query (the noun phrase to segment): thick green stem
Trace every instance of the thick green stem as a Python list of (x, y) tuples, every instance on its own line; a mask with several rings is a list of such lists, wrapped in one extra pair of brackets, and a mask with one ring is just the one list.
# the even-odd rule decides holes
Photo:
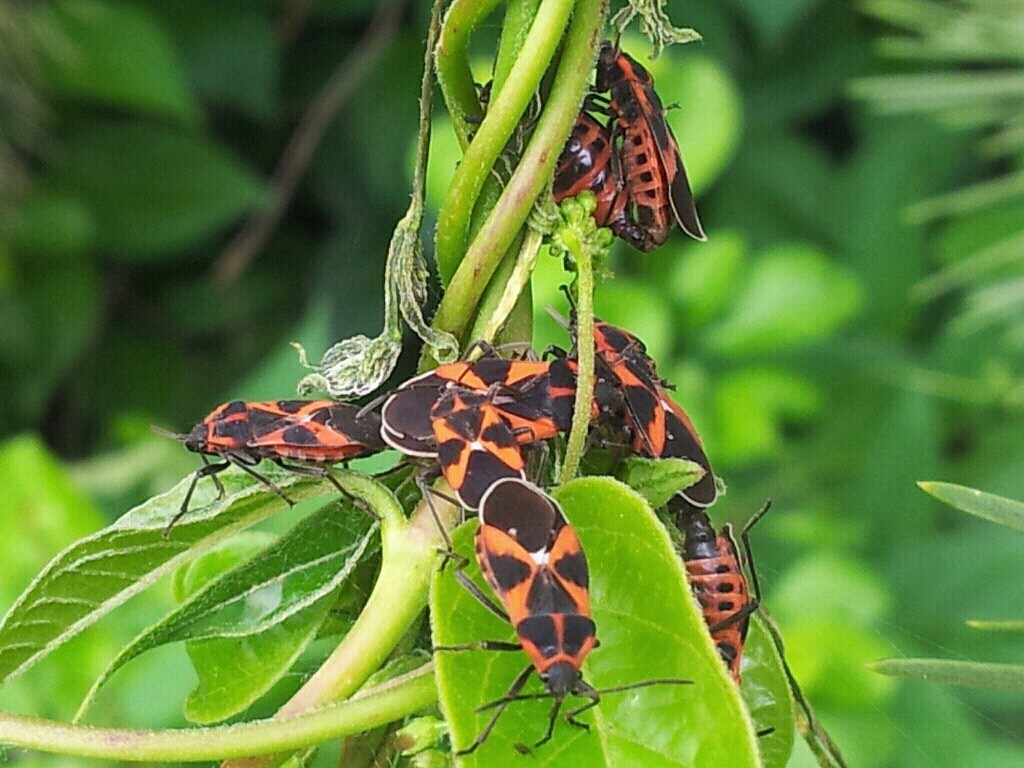
[(437, 695), (431, 663), (422, 668), (367, 691), (359, 698), (286, 719), (261, 721), (221, 727), (174, 730), (147, 730), (107, 729), (73, 725), (0, 713), (0, 743), (50, 753), (135, 762), (199, 762), (256, 754), (280, 753), (365, 731), (398, 720), (422, 710), (436, 701)]
[[(372, 592), (354, 625), (328, 659), (276, 715), (283, 718), (314, 709), (327, 703), (351, 696), (385, 661), (426, 606), (431, 573), (439, 550), (444, 547), (444, 539), (428, 508), (422, 503), (412, 518), (406, 519), (392, 495), (389, 511), (381, 515), (382, 566)], [(256, 759), (225, 764), (225, 768), (252, 768), (277, 764), (275, 756)], [(445, 522), (448, 528), (454, 526), (455, 514), (448, 504), (438, 499), (434, 506), (448, 518)], [(375, 504), (374, 510), (384, 509)]]
[[(577, 384), (572, 425), (558, 482), (562, 485), (575, 477), (584, 449), (590, 423), (590, 414), (594, 388), (594, 374), (595, 356), (593, 318), (594, 314), (593, 303), (594, 286), (592, 256), (589, 248), (575, 237), (563, 237), (563, 242), (569, 249), (576, 264), (577, 274), (576, 318), (577, 336), (576, 342), (578, 366)], [(566, 235), (575, 234), (570, 231)]]
[[(512, 315), (522, 296), (528, 288), (531, 275), (536, 264), (543, 239), (542, 233), (529, 228), (519, 250), (514, 257), (505, 259), (498, 268), (480, 304), (480, 310), (470, 331), (470, 337), (492, 343), (496, 341), (498, 334)], [(529, 337), (516, 340), (518, 341), (531, 341)]]
[(436, 52), (436, 70), (440, 87), (461, 147), (464, 151), (469, 144), (475, 125), (484, 116), (469, 61), (469, 41), (472, 33), (479, 24), (491, 14), (500, 0), (454, 0), (446, 15)]
[[(501, 91), (495, 95), (478, 130), (460, 162), (439, 213), (436, 237), (436, 255), (439, 272), (443, 281), (447, 282), (459, 266), (465, 252), (473, 209), (492, 168), (511, 137), (537, 91), (560, 42), (572, 11), (572, 0), (543, 0), (521, 50)], [(461, 307), (466, 315), (461, 322), (463, 332), (470, 319), (469, 313), (475, 308), (476, 301)], [(562, 140), (568, 135), (568, 127)], [(489, 273), (484, 279), (485, 286)]]
[(492, 93), (498, 94), (506, 82), (515, 61), (519, 56), (528, 33), (537, 14), (541, 0), (508, 0), (502, 30), (499, 48), (495, 61), (492, 88)]
[[(556, 162), (582, 104), (604, 22), (607, 0), (579, 0), (567, 35), (563, 52), (548, 101), (529, 144), (509, 183), (461, 262), (446, 291), (434, 320), (435, 327), (463, 336), (484, 291), (502, 258), (513, 242), (538, 197), (549, 182)], [(510, 85), (518, 75), (512, 74)]]

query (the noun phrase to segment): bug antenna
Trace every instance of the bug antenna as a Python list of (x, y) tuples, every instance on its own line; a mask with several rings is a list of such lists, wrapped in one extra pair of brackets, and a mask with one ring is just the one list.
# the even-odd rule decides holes
[(602, 689), (594, 689), (593, 694), (599, 696), (611, 693), (621, 692), (660, 685), (691, 685), (695, 682), (689, 679), (675, 678), (654, 678), (646, 680), (618, 686), (614, 686)]
[(565, 296), (568, 303), (572, 312), (575, 313), (576, 309), (576, 302), (573, 296), (569, 285), (565, 284), (560, 286), (560, 289)]
[(188, 436), (183, 434), (173, 432), (162, 428), (155, 425), (151, 425), (151, 431), (158, 435), (174, 439), (180, 442), (184, 442)]
[(546, 309), (549, 315), (554, 319), (557, 324), (565, 330), (568, 331), (570, 327), (569, 321), (556, 310), (552, 306), (548, 305)]

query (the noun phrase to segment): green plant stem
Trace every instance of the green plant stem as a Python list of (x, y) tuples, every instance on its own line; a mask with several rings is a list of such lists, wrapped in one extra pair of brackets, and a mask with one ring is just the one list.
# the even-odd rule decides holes
[(496, 94), (500, 92), (507, 80), (513, 65), (519, 55), (540, 5), (540, 0), (508, 0), (502, 30), (498, 52), (495, 61), (492, 86), (492, 93)]
[[(457, 271), (465, 253), (473, 209), (492, 168), (508, 142), (537, 91), (561, 40), (573, 8), (573, 0), (543, 0), (504, 86), (491, 100), (486, 114), (459, 164), (438, 215), (435, 250), (439, 273), (446, 283)], [(476, 296), (477, 301), (494, 268), (486, 276)], [(461, 307), (465, 313), (475, 307), (476, 300)], [(464, 331), (469, 321), (469, 316), (462, 318), (460, 331)], [(500, 253), (508, 249), (508, 242)], [(568, 127), (562, 140), (568, 135)]]
[[(480, 305), (480, 310), (470, 332), (470, 337), (494, 343), (500, 331), (512, 315), (529, 285), (530, 278), (538, 258), (543, 239), (542, 233), (529, 228), (520, 249), (515, 258), (503, 260), (496, 271)], [(530, 341), (528, 337), (519, 341)]]
[(499, 0), (453, 0), (445, 17), (436, 51), (436, 70), (440, 87), (461, 147), (465, 151), (476, 123), (484, 116), (469, 61), (469, 42), (472, 31), (497, 8)]
[(565, 236), (575, 234), (567, 228), (563, 236), (564, 243), (572, 255), (576, 265), (577, 273), (576, 319), (577, 337), (576, 343), (578, 364), (577, 383), (572, 424), (568, 440), (564, 459), (559, 476), (559, 484), (563, 484), (574, 478), (578, 470), (590, 424), (590, 412), (594, 389), (594, 371), (595, 359), (593, 318), (594, 314), (593, 303), (594, 285), (592, 255), (588, 247), (577, 238)]
[(436, 701), (437, 694), (431, 663), (415, 671), (367, 691), (359, 698), (286, 719), (261, 721), (221, 727), (174, 730), (107, 729), (72, 725), (8, 714), (0, 714), (0, 743), (50, 753), (136, 762), (194, 762), (288, 751), (381, 726), (422, 710)]
[[(357, 620), (344, 639), (320, 668), (280, 710), (275, 717), (288, 717), (352, 695), (385, 661), (426, 606), (431, 573), (439, 550), (444, 546), (444, 540), (427, 506), (422, 502), (411, 519), (406, 519), (394, 497), (388, 492), (390, 511), (381, 515), (382, 565), (373, 589)], [(277, 762), (275, 756), (225, 764), (225, 768), (250, 768), (273, 765)], [(443, 521), (448, 528), (453, 527), (455, 519), (454, 508), (438, 499), (434, 507), (448, 519)], [(384, 506), (375, 504), (374, 509), (380, 510)]]
[[(462, 337), (473, 316), (473, 311), (504, 254), (512, 244), (536, 200), (550, 180), (557, 159), (577, 116), (585, 94), (607, 8), (607, 0), (579, 0), (571, 22), (550, 96), (527, 148), (510, 181), (459, 265), (440, 304), (433, 325)], [(516, 72), (510, 77), (510, 82), (519, 76)]]

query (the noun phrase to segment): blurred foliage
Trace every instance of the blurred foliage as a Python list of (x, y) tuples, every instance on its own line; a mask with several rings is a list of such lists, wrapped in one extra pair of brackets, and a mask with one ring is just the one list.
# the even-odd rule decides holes
[[(638, 255), (617, 244), (597, 294), (597, 313), (640, 334), (691, 415), (729, 492), (715, 508), (718, 520), (742, 521), (769, 496), (776, 504), (753, 538), (767, 605), (779, 621), (793, 671), (851, 765), (870, 767), (1020, 766), (1024, 753), (1020, 700), (994, 691), (945, 688), (882, 678), (863, 666), (882, 657), (936, 656), (1021, 663), (1019, 636), (969, 629), (967, 619), (1014, 620), (1024, 602), (1024, 559), (1008, 532), (928, 502), (913, 482), (931, 476), (1024, 499), (1021, 261), (1021, 11), (1015, 3), (874, 0), (857, 5), (808, 0), (672, 0), (667, 9), (674, 22), (699, 30), (704, 42), (668, 50), (650, 66), (662, 93), (696, 190), (709, 244), (688, 243), (678, 235), (654, 255)], [(407, 206), (426, 5), (409, 3), (401, 29), (331, 122), (278, 228), (235, 281), (212, 279), (218, 257), (245, 219), (268, 200), (271, 173), (304, 110), (364, 33), (374, 7), (362, 0), (271, 0), (213, 3), (198, 0), (16, 0), (0, 5), (0, 293), (0, 459), (7, 538), (0, 588), (7, 606), (55, 551), (195, 469), (182, 447), (147, 432), (151, 422), (183, 430), (226, 397), (288, 397), (303, 372), (288, 341), (300, 341), (315, 358), (334, 339), (380, 329), (384, 260), (391, 231)], [(67, 718), (118, 650), (173, 606), (165, 583), (148, 603), (120, 608), (119, 621), (100, 623), (3, 690), (3, 708)], [(177, 725), (196, 678), (181, 645), (159, 650), (124, 668), (103, 692), (104, 718), (142, 725)], [(559, 262), (543, 254), (534, 285), (537, 348), (566, 341), (544, 306), (564, 310)], [(428, 227), (458, 153), (449, 125), (438, 113), (430, 167)], [(647, 42), (628, 34), (622, 44), (646, 63)], [(806, 768), (814, 759), (799, 747), (788, 765)], [(416, 358), (410, 345), (396, 375), (411, 373)], [(476, 43), (490, 51), (497, 28), (490, 25)]]

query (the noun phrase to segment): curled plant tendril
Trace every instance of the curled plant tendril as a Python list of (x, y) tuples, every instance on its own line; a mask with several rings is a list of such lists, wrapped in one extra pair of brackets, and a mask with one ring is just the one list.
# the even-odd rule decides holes
[(414, 201), (409, 211), (396, 227), (389, 249), (385, 272), (385, 290), (384, 329), (380, 335), (372, 339), (362, 335), (353, 336), (334, 345), (326, 352), (318, 365), (309, 365), (303, 348), (298, 344), (292, 343), (298, 351), (301, 364), (316, 371), (301, 380), (298, 385), (299, 394), (306, 395), (315, 391), (325, 391), (333, 397), (341, 399), (359, 397), (373, 392), (387, 379), (396, 365), (402, 347), (402, 318), (429, 347), (432, 355), (441, 362), (449, 362), (457, 358), (460, 349), (453, 335), (428, 327), (421, 309), (427, 297), (428, 272), (418, 234), (422, 208)]
[(617, 35), (621, 35), (632, 20), (637, 16), (641, 16), (640, 31), (655, 45), (651, 58), (656, 59), (666, 47), (679, 43), (686, 43), (701, 40), (701, 36), (695, 29), (675, 27), (664, 10), (665, 0), (628, 0), (628, 4), (619, 11), (611, 20), (611, 25), (616, 29)]
[(430, 354), (441, 364), (456, 360), (460, 351), (458, 341), (452, 334), (432, 328), (426, 321), (422, 308), (427, 301), (429, 272), (423, 254), (419, 233), (422, 208), (413, 203), (419, 210), (409, 212), (396, 229), (389, 253), (386, 271), (387, 296), (386, 305), (396, 303), (406, 323), (429, 348)]
[(304, 377), (297, 385), (298, 392), (303, 396), (319, 390), (339, 399), (360, 397), (374, 391), (387, 377), (394, 368), (401, 350), (401, 334), (389, 337), (386, 333), (372, 339), (362, 335), (353, 336), (334, 345), (326, 352), (318, 365), (310, 365), (307, 360), (305, 350), (300, 344), (293, 342), (293, 346), (298, 350), (300, 363), (315, 372)]

